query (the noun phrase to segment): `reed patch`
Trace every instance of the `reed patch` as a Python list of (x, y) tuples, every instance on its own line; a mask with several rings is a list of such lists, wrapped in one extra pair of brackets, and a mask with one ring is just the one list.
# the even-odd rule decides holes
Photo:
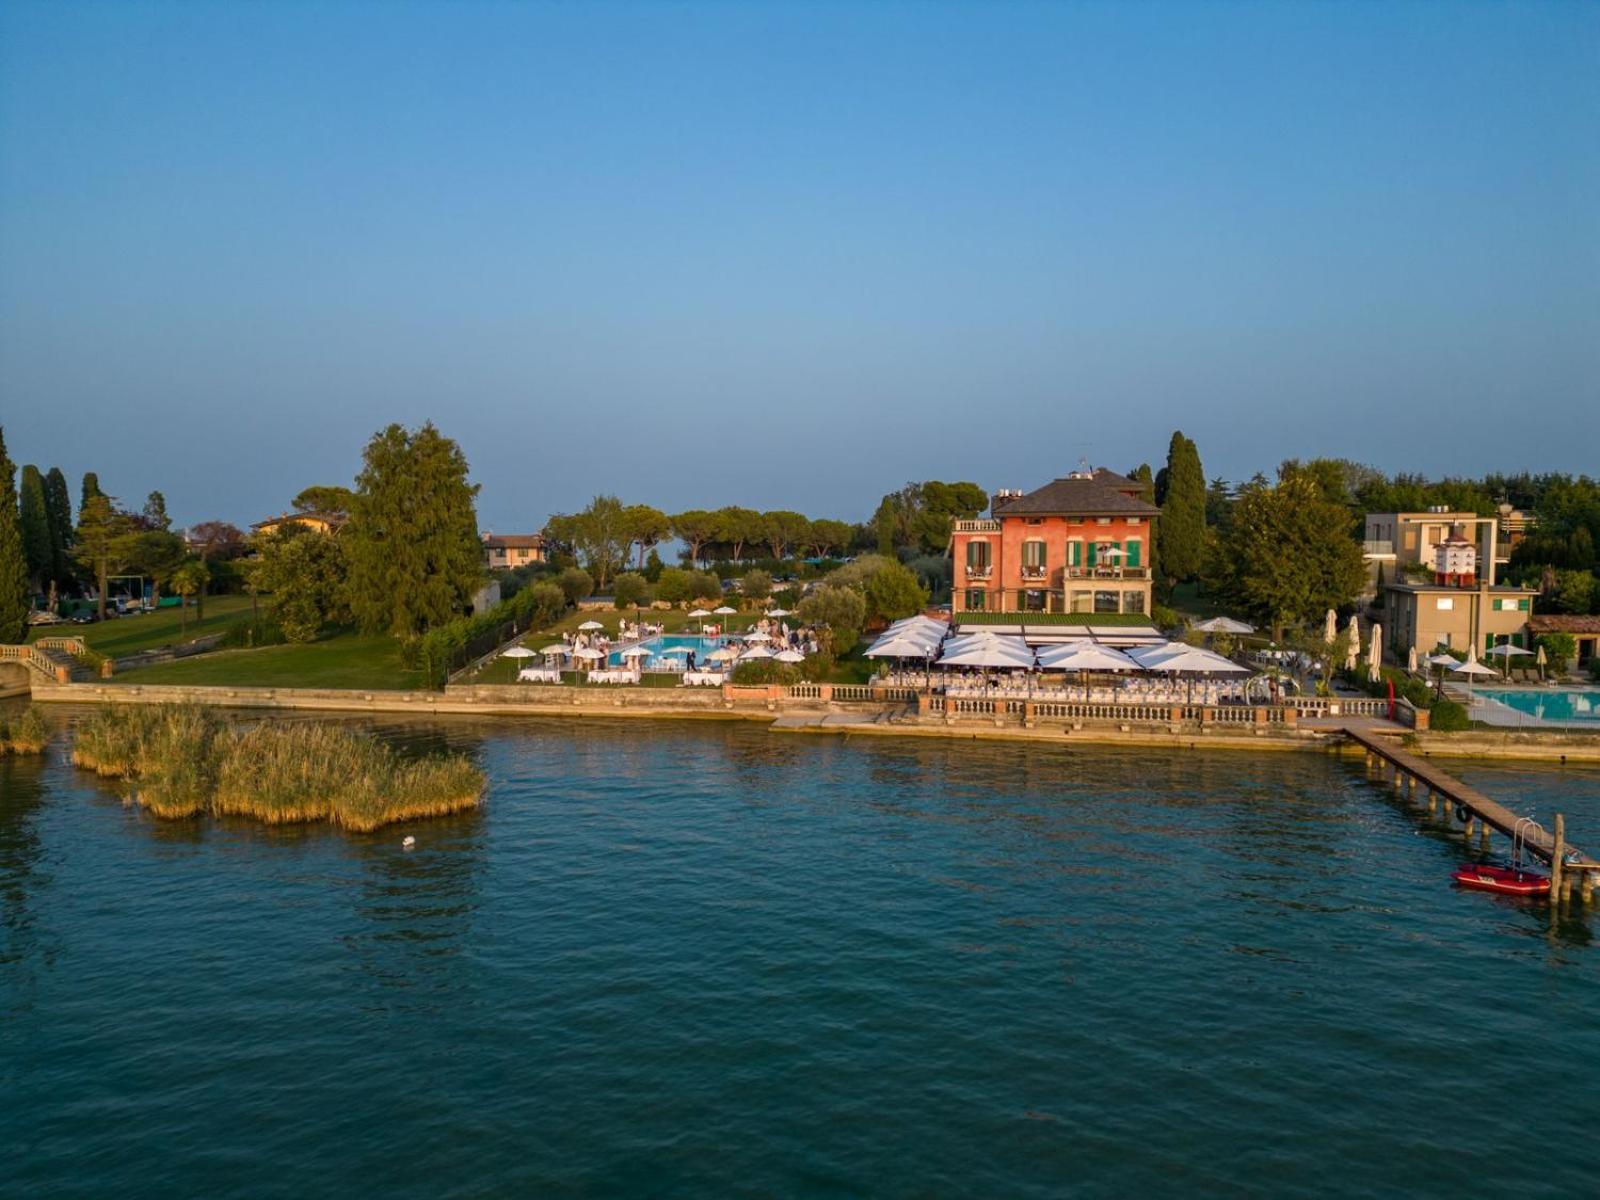
[(19, 717), (10, 720), (0, 715), (0, 754), (29, 755), (42, 754), (51, 739), (51, 729), (41, 709), (36, 705), (30, 704)]
[(326, 821), (355, 832), (369, 832), (389, 823), (453, 814), (479, 805), (486, 777), (464, 755), (450, 754), (411, 761), (375, 737), (329, 723), (231, 725), (197, 705), (107, 706), (79, 722), (72, 755), (74, 764), (103, 776), (128, 780), (134, 801), (157, 816), (175, 818), (206, 814), (247, 816), (272, 825)]

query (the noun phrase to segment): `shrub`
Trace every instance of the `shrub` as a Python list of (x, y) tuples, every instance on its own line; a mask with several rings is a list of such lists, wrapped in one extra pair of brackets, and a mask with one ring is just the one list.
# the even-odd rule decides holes
[(770, 572), (759, 568), (748, 571), (742, 578), (741, 592), (746, 597), (758, 601), (767, 599), (771, 595), (773, 584), (773, 578)]
[(650, 602), (651, 589), (647, 580), (642, 575), (630, 572), (619, 574), (613, 581), (614, 607), (620, 610), (645, 606)]
[(676, 604), (688, 599), (691, 591), (692, 572), (676, 567), (662, 567), (655, 584), (655, 594), (658, 599), (671, 604)]
[(689, 592), (688, 598), (694, 600), (720, 600), (723, 594), (720, 582), (715, 575), (704, 572), (690, 572), (688, 588)]
[(223, 648), (250, 648), (286, 644), (288, 639), (281, 625), (271, 617), (243, 618), (231, 623), (224, 630), (218, 645)]
[(824, 645), (835, 655), (842, 654), (855, 645), (865, 624), (866, 606), (863, 596), (852, 587), (830, 584), (819, 587), (800, 602), (798, 612), (802, 620), (824, 631)]
[(1596, 682), (1600, 682), (1600, 653), (1590, 658), (1588, 665), (1588, 672), (1590, 679)]
[(1563, 632), (1555, 632), (1542, 635), (1538, 638), (1538, 645), (1543, 647), (1549, 665), (1556, 673), (1565, 673), (1576, 655), (1577, 647), (1576, 640), (1571, 634)]
[(1466, 730), (1471, 726), (1466, 709), (1460, 704), (1447, 698), (1435, 700), (1431, 710), (1430, 730), (1442, 732), (1456, 732)]
[(862, 585), (867, 615), (870, 621), (885, 623), (917, 613), (926, 606), (929, 594), (918, 581), (916, 576), (905, 566), (891, 562), (868, 576)]
[(588, 573), (577, 567), (571, 567), (562, 571), (556, 580), (556, 584), (563, 593), (568, 603), (575, 604), (591, 595), (594, 590), (594, 580)]
[(1159, 629), (1169, 629), (1178, 626), (1180, 622), (1179, 614), (1173, 609), (1165, 605), (1157, 603), (1152, 605), (1150, 616), (1150, 623)]
[(402, 645), (402, 657), (409, 669), (421, 669), (426, 685), (443, 686), (451, 671), (465, 665), (471, 658), (485, 653), (519, 633), (551, 624), (566, 610), (567, 596), (558, 585), (542, 582), (521, 590), (512, 599), (503, 601), (480, 616), (459, 619), (431, 630), (412, 645)]
[(794, 665), (769, 659), (758, 659), (737, 664), (732, 672), (731, 680), (734, 684), (756, 686), (774, 684), (791, 684), (800, 681), (801, 673)]
[(0, 715), (0, 754), (31, 755), (41, 754), (49, 743), (51, 730), (39, 705), (30, 704), (16, 721), (10, 722)]

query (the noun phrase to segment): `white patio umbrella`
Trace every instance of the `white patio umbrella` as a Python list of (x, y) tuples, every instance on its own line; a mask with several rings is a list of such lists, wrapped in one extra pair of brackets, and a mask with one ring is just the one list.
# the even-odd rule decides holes
[(709, 661), (724, 662), (739, 658), (739, 652), (731, 647), (722, 647), (710, 653), (707, 657)]
[(907, 639), (890, 637), (878, 640), (864, 653), (864, 657), (907, 658), (929, 658), (936, 652), (937, 647)]
[(1368, 651), (1368, 677), (1370, 682), (1378, 682), (1381, 677), (1382, 647), (1381, 634), (1381, 624), (1373, 623), (1370, 632), (1370, 643)]
[(1510, 643), (1503, 643), (1495, 646), (1487, 652), (1491, 655), (1506, 657), (1532, 656), (1533, 652)]
[(523, 659), (537, 657), (537, 652), (523, 645), (518, 645), (510, 648), (503, 652), (502, 657), (513, 659)]
[(648, 648), (642, 645), (635, 645), (620, 652), (620, 656), (624, 659), (635, 658), (646, 659), (652, 657), (652, 651)]
[(1541, 681), (1544, 677), (1544, 669), (1547, 664), (1546, 652), (1543, 644), (1541, 643), (1537, 646), (1536, 663), (1540, 670)]
[(589, 661), (603, 659), (605, 656), (601, 651), (592, 647), (585, 647), (574, 651), (573, 657)]
[(1196, 624), (1192, 627), (1199, 632), (1212, 633), (1248, 634), (1255, 632), (1255, 626), (1222, 615)]
[(775, 608), (767, 611), (766, 615), (770, 618), (782, 618), (793, 615), (791, 611), (780, 608)]
[(1138, 671), (1144, 669), (1138, 661), (1121, 651), (1092, 642), (1082, 642), (1047, 648), (1039, 653), (1039, 663), (1044, 669), (1068, 671)]
[(1337, 639), (1337, 623), (1335, 610), (1331, 608), (1327, 612), (1325, 620), (1325, 644), (1331, 644)]
[(579, 624), (578, 629), (588, 631), (604, 629), (603, 623), (593, 620), (589, 620)]
[(1348, 644), (1346, 656), (1346, 670), (1354, 671), (1361, 646), (1359, 624), (1357, 616), (1352, 614), (1346, 630), (1348, 637)]
[(770, 658), (775, 657), (774, 651), (765, 646), (758, 645), (750, 648), (737, 656), (740, 661)]
[(797, 651), (785, 649), (774, 656), (777, 661), (788, 663), (798, 663), (804, 661), (806, 656)]
[(947, 653), (940, 658), (938, 665), (943, 667), (967, 666), (1026, 669), (1033, 667), (1034, 657), (1030, 651), (999, 645), (986, 646), (975, 646), (953, 653)]
[(687, 612), (687, 617), (693, 619), (703, 618), (710, 615), (710, 612), (703, 609), (697, 608)]
[(750, 633), (746, 635), (744, 640), (751, 643), (766, 643), (772, 640), (768, 634), (759, 631)]
[(1148, 671), (1182, 674), (1248, 675), (1252, 673), (1250, 669), (1212, 651), (1176, 643), (1164, 647), (1134, 648), (1126, 653)]
[(717, 615), (736, 615), (738, 610), (732, 607), (726, 605), (722, 605), (711, 611)]
[(545, 656), (565, 656), (570, 653), (571, 648), (568, 645), (564, 644), (554, 644), (544, 647), (539, 653)]
[(687, 648), (681, 647), (670, 647), (656, 651), (656, 657), (660, 658), (677, 657), (686, 657), (690, 652)]
[(1450, 668), (1451, 672), (1468, 676), (1469, 700), (1472, 695), (1472, 679), (1476, 676), (1483, 676), (1496, 677), (1496, 672), (1478, 662), (1474, 652), (1469, 652), (1469, 657), (1464, 661), (1456, 664)]

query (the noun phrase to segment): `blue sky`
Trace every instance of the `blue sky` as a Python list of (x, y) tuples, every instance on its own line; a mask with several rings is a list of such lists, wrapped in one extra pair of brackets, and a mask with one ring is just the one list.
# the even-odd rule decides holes
[(1239, 478), (1293, 455), (1335, 454), (1428, 473), (1596, 468), (1600, 397), (1600, 6), (1576, 4), (632, 4), (45, 4), (14, 0), (0, 9), (0, 415), (14, 458), (98, 473), (125, 500), (161, 487), (177, 519), (258, 520), (307, 483), (349, 481), (366, 438), (382, 424), (432, 419), (461, 442), (482, 485), (480, 524), (510, 532), (605, 490), (670, 509), (733, 503), (857, 519), (905, 479), (936, 477), (1032, 488), (1087, 458), (1121, 469), (1162, 456), (1173, 427), (1197, 439), (1208, 474)]

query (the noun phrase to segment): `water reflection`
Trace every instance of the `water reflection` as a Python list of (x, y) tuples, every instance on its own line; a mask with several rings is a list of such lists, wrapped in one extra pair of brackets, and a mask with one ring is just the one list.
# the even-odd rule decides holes
[(37, 828), (46, 797), (42, 781), (45, 764), (43, 757), (23, 756), (0, 756), (0, 925), (5, 931), (4, 945), (0, 945), (0, 965), (22, 961), (36, 950), (34, 893), (49, 884), (48, 876), (40, 873), (44, 847)]

